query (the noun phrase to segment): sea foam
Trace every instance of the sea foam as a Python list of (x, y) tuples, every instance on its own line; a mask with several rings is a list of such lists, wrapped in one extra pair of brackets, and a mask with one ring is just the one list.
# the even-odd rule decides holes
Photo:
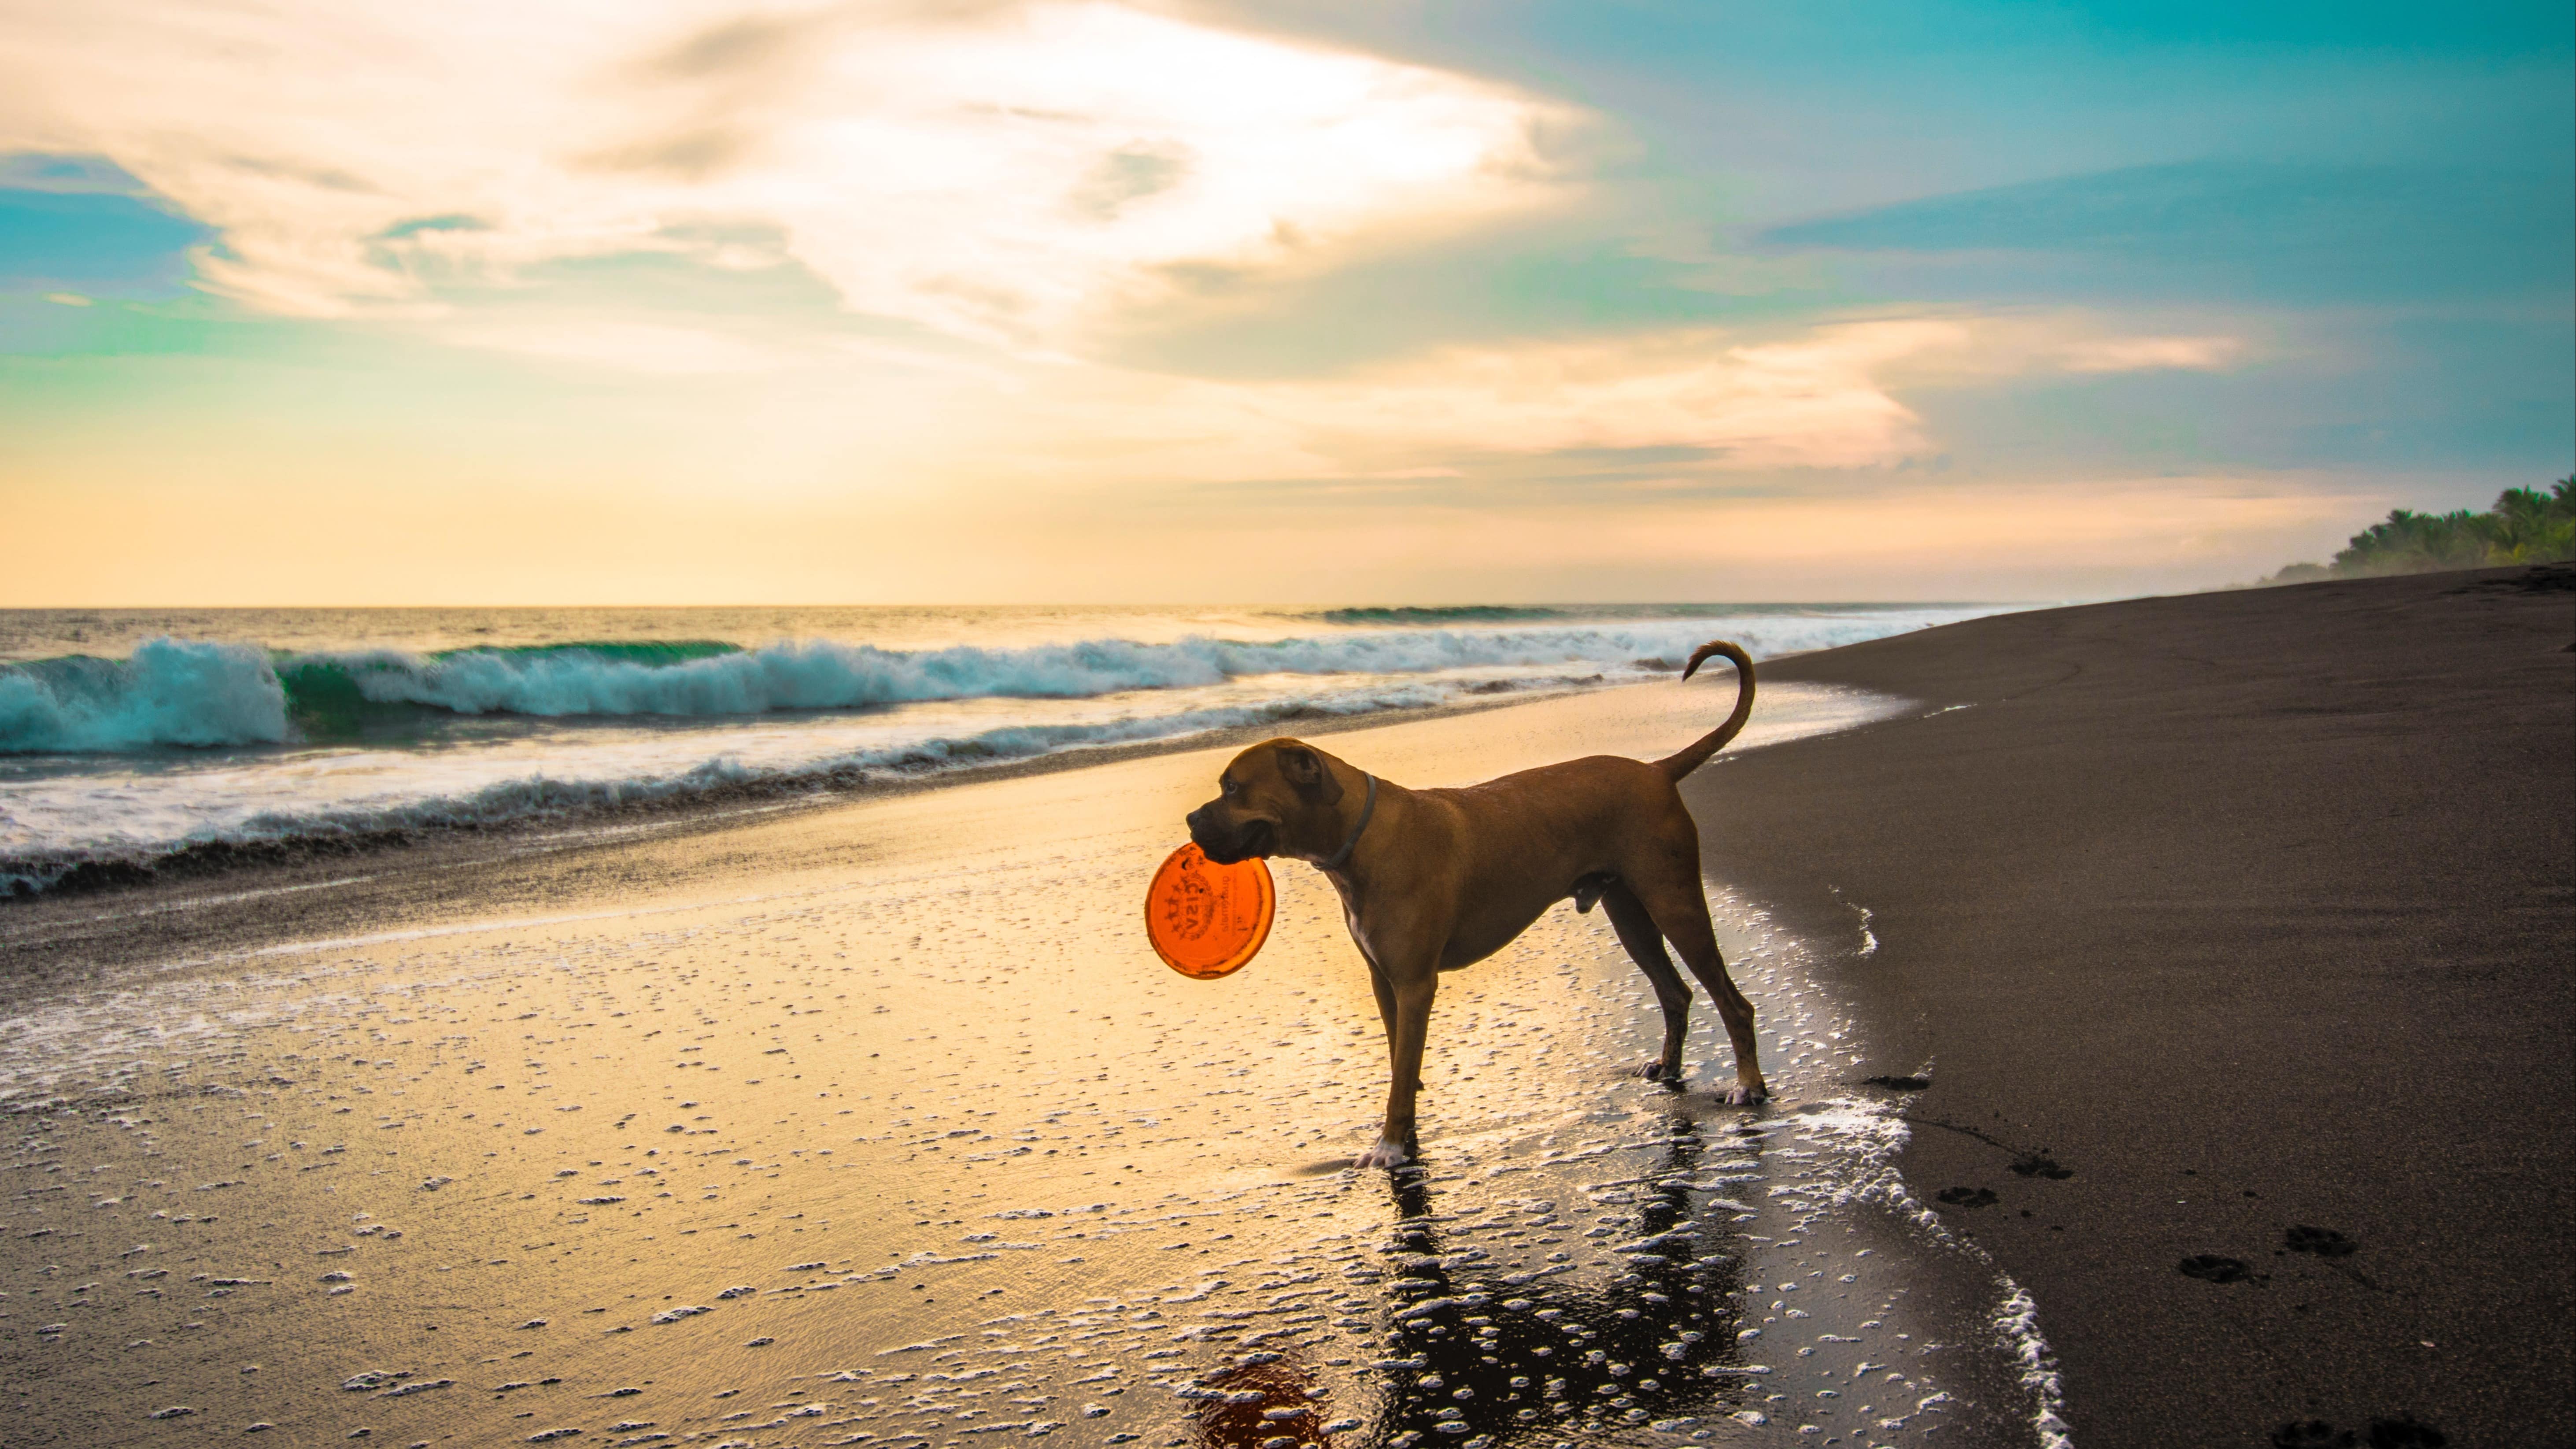
[(575, 644), (533, 649), (469, 649), (428, 655), (390, 650), (329, 651), (273, 657), (252, 646), (159, 638), (122, 660), (69, 657), (0, 667), (0, 754), (115, 753), (171, 747), (245, 746), (340, 737), (387, 707), (456, 716), (721, 718), (985, 698), (1082, 699), (1127, 692), (1191, 688), (1262, 675), (1423, 675), (1477, 668), (1630, 669), (1645, 660), (1666, 668), (1722, 625), (1758, 656), (1824, 647), (1888, 633), (1897, 617), (1847, 614), (1649, 622), (1613, 627), (1355, 629), (1265, 641), (1196, 637), (1157, 643), (1104, 639), (1016, 648), (953, 647), (911, 651), (824, 640), (783, 642), (752, 650), (704, 644), (657, 646)]
[[(1671, 677), (1694, 646), (1714, 636), (1736, 639), (1758, 658), (1842, 644), (1992, 611), (1971, 606), (1803, 610), (1776, 605), (1723, 616), (1336, 628), (1309, 617), (1289, 637), (1019, 638), (907, 648), (892, 642), (794, 641), (753, 648), (701, 637), (481, 646), (430, 652), (361, 647), (278, 652), (243, 644), (150, 637), (123, 660), (69, 655), (0, 666), (0, 897), (44, 891), (67, 879), (124, 880), (174, 854), (320, 845), (692, 799), (802, 793), (1075, 751), (1528, 694)], [(1754, 735), (1815, 709), (1846, 709), (1789, 688), (1767, 691)], [(1730, 686), (1723, 673), (1706, 689), (1718, 710)]]
[(903, 651), (826, 641), (796, 642), (657, 666), (598, 655), (583, 649), (507, 653), (472, 651), (433, 658), (383, 653), (338, 658), (363, 695), (374, 702), (420, 704), (464, 714), (725, 716), (987, 697), (1065, 699), (1206, 685), (1258, 674), (1419, 674), (1474, 666), (1626, 663), (1641, 649), (1672, 648), (1665, 630), (1411, 631), (1363, 632), (1262, 642), (1200, 638), (1153, 644), (1110, 639), (1012, 649), (960, 646), (928, 651)]

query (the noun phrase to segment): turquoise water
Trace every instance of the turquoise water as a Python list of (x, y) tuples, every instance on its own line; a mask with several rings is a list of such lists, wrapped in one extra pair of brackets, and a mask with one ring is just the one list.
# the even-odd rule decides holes
[(971, 608), (482, 609), (0, 612), (0, 891), (37, 891), (84, 862), (144, 862), (192, 846), (474, 826), (746, 789), (824, 789), (1090, 748), (1452, 704), (1474, 698), (1595, 688), (1668, 676), (1699, 642), (1730, 637), (1761, 657), (1838, 645), (1998, 611), (1997, 605), (1652, 604), (1319, 609)]

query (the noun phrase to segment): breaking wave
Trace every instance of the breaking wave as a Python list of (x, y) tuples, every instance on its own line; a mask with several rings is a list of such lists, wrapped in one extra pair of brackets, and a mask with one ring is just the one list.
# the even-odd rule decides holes
[(0, 666), (0, 898), (324, 853), (413, 834), (654, 805), (797, 794), (1111, 746), (1670, 677), (1699, 642), (1726, 636), (1763, 658), (1863, 640), (1992, 611), (1971, 606), (1821, 610), (1755, 606), (1726, 615), (1667, 605), (1622, 619), (1508, 618), (1542, 610), (1443, 611), (1435, 627), (1388, 612), (1364, 627), (1311, 622), (1288, 637), (1014, 638), (971, 644), (984, 621), (968, 615), (924, 646), (819, 639), (759, 646), (690, 638), (485, 645), (430, 651), (320, 644), (295, 652), (227, 642), (149, 637), (123, 659), (68, 655)]
[[(345, 739), (384, 722), (450, 716), (729, 718), (792, 710), (841, 710), (980, 698), (1065, 699), (1210, 685), (1261, 675), (1419, 675), (1473, 668), (1573, 666), (1601, 669), (1669, 668), (1721, 622), (1705, 619), (1588, 627), (1376, 629), (1265, 641), (1194, 638), (1159, 644), (1110, 639), (999, 649), (965, 646), (909, 651), (827, 641), (793, 642), (752, 649), (704, 641), (563, 645), (418, 654), (386, 649), (276, 656), (246, 645), (155, 639), (122, 661), (73, 656), (0, 667), (0, 754), (129, 752), (170, 747), (240, 746)], [(1722, 621), (1756, 655), (1828, 646), (1892, 631), (1882, 619), (1843, 616)]]
[(1397, 685), (1325, 695), (1082, 724), (1021, 723), (955, 736), (909, 740), (771, 768), (723, 754), (677, 772), (595, 777), (518, 773), (474, 789), (388, 801), (240, 811), (175, 836), (156, 837), (148, 821), (114, 832), (120, 839), (71, 849), (0, 848), (0, 898), (33, 895), (62, 884), (115, 884), (143, 878), (164, 862), (200, 858), (216, 864), (288, 851), (328, 850), (431, 830), (480, 828), (658, 802), (788, 793), (1014, 761), (1073, 750), (1147, 742), (1227, 729), (1422, 707), (1442, 702), (1452, 692), (1425, 685)]
[(0, 668), (0, 753), (122, 752), (161, 746), (213, 746), (285, 742), (289, 737), (288, 702), (266, 654), (249, 646), (161, 639), (143, 644), (125, 661), (75, 656)]

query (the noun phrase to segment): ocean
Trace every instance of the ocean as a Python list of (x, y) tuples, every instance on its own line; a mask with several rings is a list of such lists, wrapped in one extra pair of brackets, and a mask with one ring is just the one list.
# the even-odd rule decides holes
[(1002, 607), (128, 610), (0, 610), (0, 895), (24, 895), (207, 848), (307, 844), (588, 815), (625, 806), (773, 792), (840, 790), (1070, 752), (1210, 734), (1615, 686), (1671, 675), (1699, 642), (1730, 637), (1759, 658), (1825, 648), (2002, 611), (2005, 604), (1679, 604), (1297, 609)]

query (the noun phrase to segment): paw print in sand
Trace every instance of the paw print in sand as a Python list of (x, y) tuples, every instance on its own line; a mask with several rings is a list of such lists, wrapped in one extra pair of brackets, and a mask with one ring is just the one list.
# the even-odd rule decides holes
[(2338, 1231), (2305, 1225), (2292, 1225), (2285, 1233), (2284, 1246), (2288, 1251), (2305, 1253), (2328, 1258), (2350, 1257), (2359, 1245)]
[(2446, 1449), (2447, 1436), (2403, 1413), (2395, 1419), (2374, 1419), (2364, 1431), (2340, 1430), (2321, 1420), (2293, 1421), (2273, 1430), (2268, 1441), (2272, 1449)]
[(2246, 1263), (2238, 1259), (2216, 1255), (2202, 1254), (2183, 1259), (2178, 1265), (2178, 1270), (2184, 1275), (2210, 1282), (2222, 1284), (2248, 1281), (2253, 1277)]

